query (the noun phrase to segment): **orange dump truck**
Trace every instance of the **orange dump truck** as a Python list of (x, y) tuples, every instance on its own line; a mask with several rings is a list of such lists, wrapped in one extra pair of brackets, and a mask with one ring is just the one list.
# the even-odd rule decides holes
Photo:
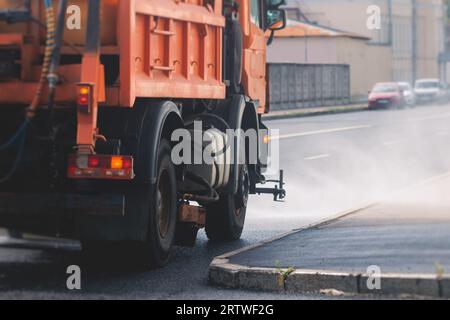
[[(206, 227), (207, 236), (214, 241), (239, 239), (243, 230), (249, 194), (270, 193), (277, 199), (284, 197), (282, 173), (275, 189), (256, 187), (266, 182), (263, 173), (268, 161), (270, 140), (260, 117), (269, 110), (266, 68), (266, 48), (275, 31), (285, 27), (286, 17), (280, 7), (285, 0), (36, 0), (29, 1), (0, 0), (0, 226), (20, 231), (80, 239), (86, 249), (113, 245), (134, 253), (139, 261), (149, 265), (162, 266), (167, 263), (173, 245), (193, 245), (199, 228)], [(204, 155), (209, 149), (212, 160), (189, 161), (192, 155)], [(181, 140), (173, 136), (193, 135), (179, 152)], [(246, 132), (255, 132), (256, 140), (247, 139)]]

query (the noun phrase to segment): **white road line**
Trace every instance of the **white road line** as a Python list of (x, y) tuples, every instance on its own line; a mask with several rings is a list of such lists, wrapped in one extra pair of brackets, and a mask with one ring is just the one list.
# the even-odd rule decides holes
[[(280, 140), (300, 137), (316, 135), (323, 134), (341, 132), (353, 130), (366, 129), (373, 128), (379, 125), (357, 125), (359, 126), (354, 126), (335, 128), (319, 130), (303, 132), (289, 134), (281, 135), (277, 137), (272, 137), (273, 140)], [(431, 116), (420, 118), (416, 118), (408, 119), (401, 121), (388, 122), (386, 125), (392, 125), (406, 123), (417, 122), (429, 120), (433, 120), (445, 118), (450, 117), (450, 113), (446, 113), (439, 115), (435, 116)]]
[(332, 155), (328, 154), (323, 154), (321, 155), (313, 156), (309, 157), (305, 157), (304, 160), (309, 161), (317, 160), (321, 159), (328, 158)]
[(281, 135), (277, 137), (273, 137), (273, 139), (278, 140), (293, 138), (298, 137), (309, 136), (321, 134), (332, 133), (346, 131), (354, 130), (371, 128), (373, 126), (369, 125), (360, 125), (358, 126), (344, 127), (320, 130), (305, 132), (295, 133), (283, 135)]
[(400, 140), (394, 140), (392, 141), (387, 141), (382, 144), (385, 146), (391, 146), (396, 145), (402, 143), (402, 141)]

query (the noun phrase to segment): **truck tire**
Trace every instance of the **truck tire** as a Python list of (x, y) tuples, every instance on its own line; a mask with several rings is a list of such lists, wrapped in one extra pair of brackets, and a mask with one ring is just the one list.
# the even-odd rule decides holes
[(218, 203), (207, 205), (206, 226), (206, 233), (208, 238), (212, 241), (231, 241), (240, 239), (244, 228), (250, 184), (248, 168), (247, 165), (242, 165), (240, 168), (238, 187), (238, 192), (235, 194), (227, 194), (222, 196)]
[(177, 218), (177, 183), (175, 167), (171, 160), (171, 149), (170, 145), (166, 140), (162, 140), (160, 145), (158, 157), (158, 173), (156, 183), (152, 185), (149, 195), (149, 213), (149, 221), (147, 239), (141, 251), (145, 263), (152, 267), (163, 267), (168, 263), (172, 250), (174, 244)]
[(134, 186), (129, 190), (128, 205), (127, 209), (129, 215), (137, 217), (148, 217), (148, 219), (143, 219), (142, 223), (147, 223), (147, 229), (145, 233), (145, 241), (100, 241), (82, 240), (83, 256), (90, 261), (107, 261), (111, 259), (119, 264), (125, 264), (129, 267), (135, 267), (140, 269), (157, 268), (165, 266), (169, 261), (175, 239), (175, 231), (177, 219), (177, 184), (175, 168), (171, 160), (171, 146), (166, 140), (162, 140), (159, 146), (157, 172), (157, 181), (153, 184), (142, 184), (138, 186)]

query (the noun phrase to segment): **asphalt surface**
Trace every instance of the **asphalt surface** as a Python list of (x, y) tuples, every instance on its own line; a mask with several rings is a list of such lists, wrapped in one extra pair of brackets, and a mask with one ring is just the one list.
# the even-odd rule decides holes
[[(274, 203), (270, 196), (251, 198), (248, 211), (245, 231), (240, 241), (223, 245), (210, 244), (202, 231), (194, 249), (177, 248), (169, 266), (163, 269), (151, 271), (138, 271), (126, 267), (126, 263), (103, 261), (93, 265), (81, 260), (77, 242), (58, 242), (53, 250), (0, 248), (0, 299), (56, 298), (123, 299), (315, 299), (322, 296), (304, 296), (217, 289), (207, 284), (207, 272), (209, 264), (215, 256), (270, 238), (280, 233), (302, 227), (340, 212), (380, 199), (398, 189), (443, 173), (450, 170), (450, 151), (448, 144), (450, 133), (450, 106), (425, 106), (419, 108), (394, 111), (371, 111), (271, 121), (267, 123), (271, 128), (280, 128), (281, 167), (285, 168), (288, 196), (284, 203)], [(82, 291), (69, 292), (66, 287), (66, 267), (73, 264), (80, 265), (82, 270)], [(11, 241), (4, 238), (2, 243), (7, 244)]]
[(361, 274), (368, 273), (369, 266), (377, 266), (382, 273), (435, 275), (439, 272), (448, 272), (450, 265), (450, 198), (447, 193), (450, 188), (450, 174), (426, 184), (406, 189), (377, 204), (321, 226), (300, 231), (286, 237), (231, 257), (229, 263), (251, 267), (274, 268), (288, 268), (312, 270), (325, 270)]

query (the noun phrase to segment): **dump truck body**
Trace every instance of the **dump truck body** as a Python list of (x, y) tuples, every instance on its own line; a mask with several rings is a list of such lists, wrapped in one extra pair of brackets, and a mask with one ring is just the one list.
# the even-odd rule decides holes
[[(110, 59), (104, 65), (108, 81), (104, 105), (112, 106), (133, 107), (136, 98), (182, 98), (225, 99), (225, 86), (222, 81), (222, 30), (225, 25), (225, 18), (221, 15), (222, 7), (221, 1), (216, 1), (215, 9), (200, 2), (179, 2), (163, 0), (150, 0), (112, 1), (102, 1), (101, 54)], [(42, 1), (33, 1), (33, 16), (39, 17), (41, 25), (34, 22), (28, 22), (14, 26), (0, 25), (0, 48), (16, 48), (22, 52), (30, 51), (30, 56), (22, 56), (19, 66), (22, 71), (20, 77), (8, 82), (0, 82), (0, 102), (5, 103), (29, 103), (33, 94), (33, 83), (38, 81), (40, 74), (40, 64), (35, 54), (43, 53), (45, 42), (45, 31), (41, 26), (46, 23)], [(65, 30), (63, 56), (78, 56), (83, 53), (86, 40), (87, 0), (68, 1), (67, 27), (74, 28)], [(56, 98), (57, 102), (69, 102), (75, 100), (75, 86), (81, 79), (81, 64), (68, 64), (63, 65), (60, 71), (63, 82)], [(79, 30), (76, 24), (71, 27), (71, 20), (77, 19), (79, 14), (80, 20)], [(8, 0), (1, 0), (0, 8), (12, 2)]]

